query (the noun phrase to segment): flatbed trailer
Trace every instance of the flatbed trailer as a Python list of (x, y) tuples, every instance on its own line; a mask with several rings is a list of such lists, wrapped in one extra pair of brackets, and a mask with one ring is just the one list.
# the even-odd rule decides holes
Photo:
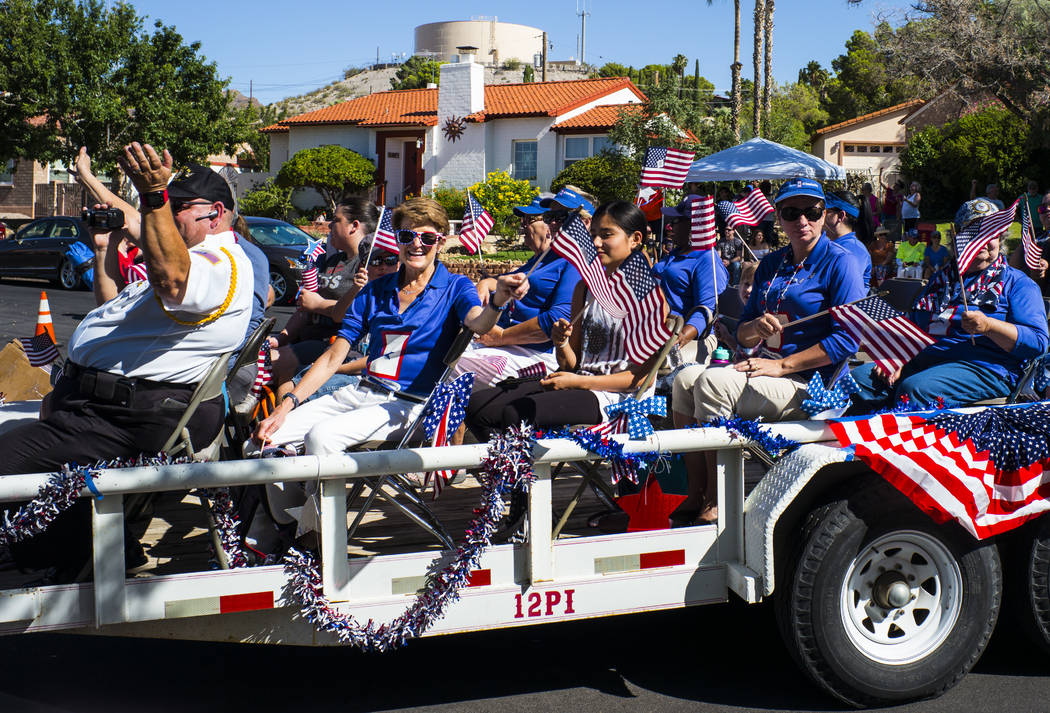
[[(803, 444), (777, 461), (749, 492), (745, 494), (745, 439), (722, 428), (656, 431), (645, 440), (623, 440), (625, 453), (716, 451), (719, 515), (717, 525), (552, 539), (555, 505), (551, 465), (595, 460), (595, 455), (568, 439), (539, 439), (533, 449), (535, 479), (528, 492), (527, 541), (488, 547), (455, 601), (423, 636), (517, 627), (725, 602), (732, 593), (752, 604), (773, 597), (786, 646), (804, 671), (828, 692), (855, 705), (874, 705), (938, 695), (963, 677), (980, 657), (996, 623), (1003, 592), (1002, 541), (976, 541), (955, 524), (937, 525), (838, 444), (825, 421), (772, 424), (769, 431)], [(0, 589), (0, 634), (58, 631), (117, 636), (324, 646), (343, 645), (335, 634), (318, 631), (302, 614), (283, 565), (181, 572), (128, 578), (124, 565), (124, 498), (132, 494), (312, 480), (320, 481), (320, 567), (324, 595), (335, 612), (378, 623), (394, 620), (410, 605), (433, 571), (454, 554), (431, 549), (348, 556), (346, 487), (358, 478), (480, 466), (487, 444), (347, 454), (100, 470), (96, 485), (105, 497), (93, 498), (93, 578), (87, 583)], [(13, 503), (33, 498), (49, 475), (27, 474), (0, 478), (0, 502)], [(1012, 553), (1035, 557), (1050, 540), (1043, 518), (1009, 539)], [(1033, 612), (1039, 610), (1050, 570), (1045, 562), (1026, 569)], [(1035, 618), (1033, 633), (1045, 643), (1050, 625)]]

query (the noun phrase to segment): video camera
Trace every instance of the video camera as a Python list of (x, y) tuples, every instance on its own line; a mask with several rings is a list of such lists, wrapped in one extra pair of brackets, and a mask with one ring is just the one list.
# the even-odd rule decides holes
[(116, 230), (124, 227), (125, 223), (125, 217), (123, 211), (116, 208), (100, 209), (84, 208), (82, 214), (82, 219), (90, 228), (98, 230)]

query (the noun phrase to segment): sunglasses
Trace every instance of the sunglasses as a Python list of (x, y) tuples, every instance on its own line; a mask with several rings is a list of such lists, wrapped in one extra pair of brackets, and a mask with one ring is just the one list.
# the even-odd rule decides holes
[(544, 220), (544, 215), (539, 214), (523, 217), (521, 220), (522, 225), (527, 226)]
[(211, 205), (211, 202), (198, 200), (194, 201), (172, 199), (171, 202), (171, 206), (173, 213), (178, 213), (187, 208), (196, 205)]
[(396, 239), (398, 243), (407, 245), (412, 244), (417, 237), (423, 246), (432, 246), (436, 244), (440, 238), (446, 237), (442, 234), (433, 232), (417, 232), (410, 230), (405, 229), (396, 231)]
[(393, 266), (398, 264), (400, 258), (396, 255), (391, 255), (387, 256), (373, 257), (368, 263), (370, 267)]
[(543, 214), (543, 220), (549, 223), (559, 223), (563, 222), (568, 218), (569, 214), (568, 212), (547, 212)]
[(817, 220), (824, 215), (825, 209), (821, 207), (815, 206), (803, 208), (789, 206), (780, 209), (779, 214), (782, 219), (788, 222), (796, 221), (801, 216), (805, 216), (808, 221), (812, 222)]
[(1045, 214), (1050, 213), (1050, 205), (1041, 205), (1039, 206), (1038, 206), (1037, 210), (1039, 214)]

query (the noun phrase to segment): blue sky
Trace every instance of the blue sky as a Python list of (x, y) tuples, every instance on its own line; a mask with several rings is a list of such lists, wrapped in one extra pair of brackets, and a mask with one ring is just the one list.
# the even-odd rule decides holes
[[(200, 41), (203, 55), (217, 64), (220, 75), (232, 78), (231, 87), (248, 94), (250, 80), (254, 85), (254, 96), (266, 103), (312, 90), (342, 77), (343, 68), (375, 62), (377, 45), (384, 62), (395, 52), (412, 52), (414, 26), (430, 22), (497, 16), (500, 21), (531, 25), (547, 31), (553, 46), (550, 58), (561, 60), (576, 55), (580, 21), (576, 14), (578, 0), (534, 0), (530, 2), (487, 2), (464, 0), (458, 3), (439, 3), (432, 0), (388, 0), (384, 2), (321, 0), (270, 2), (263, 0), (183, 0), (130, 0), (139, 13), (175, 26), (187, 41)], [(626, 0), (588, 0), (586, 60), (596, 65), (614, 61), (638, 67), (651, 63), (668, 63), (677, 52), (688, 56), (690, 73), (695, 59), (700, 58), (701, 72), (722, 92), (729, 88), (733, 37), (733, 0), (715, 0), (709, 8), (705, 0), (630, 2)], [(773, 73), (778, 82), (795, 81), (799, 69), (814, 58), (826, 66), (843, 51), (845, 42), (855, 29), (872, 30), (874, 15), (906, 6), (902, 0), (871, 0), (852, 7), (844, 0), (779, 0), (775, 16)], [(741, 59), (744, 77), (751, 77), (752, 2), (742, 2)]]

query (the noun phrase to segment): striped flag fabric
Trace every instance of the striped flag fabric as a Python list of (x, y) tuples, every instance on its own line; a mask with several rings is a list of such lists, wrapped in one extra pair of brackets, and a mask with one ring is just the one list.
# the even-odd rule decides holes
[(552, 241), (551, 248), (554, 252), (563, 257), (575, 267), (600, 305), (612, 316), (618, 319), (624, 319), (628, 314), (614, 298), (608, 277), (599, 257), (588, 229), (578, 214), (573, 213), (565, 222)]
[[(465, 417), (465, 409), (473, 388), (474, 374), (468, 371), (450, 382), (438, 383), (432, 395), (423, 422), (424, 431), (434, 447), (447, 446), (450, 438), (457, 430)], [(440, 495), (444, 486), (454, 474), (452, 470), (441, 470), (430, 473), (426, 476), (426, 481), (433, 479), (433, 500)]]
[(485, 208), (467, 190), (467, 203), (459, 235), (459, 240), (467, 249), (470, 254), (476, 254), (481, 244), (493, 226), (495, 221)]
[(264, 386), (272, 382), (273, 378), (273, 374), (271, 358), (271, 351), (268, 345), (265, 345), (260, 348), (257, 360), (257, 371), (255, 379), (250, 390), (251, 395), (257, 398), (261, 396)]
[(383, 248), (398, 255), (399, 251), (395, 236), (395, 232), (392, 223), (392, 212), (382, 206), (380, 218), (374, 237), (374, 246)]
[(640, 365), (663, 347), (671, 335), (665, 324), (666, 305), (659, 283), (653, 275), (649, 262), (640, 251), (634, 251), (618, 268), (610, 280), (613, 297), (620, 310), (625, 313), (626, 354), (629, 360)]
[(309, 265), (302, 273), (302, 277), (301, 284), (303, 289), (309, 290), (315, 292), (317, 291), (319, 286), (318, 279), (319, 274), (318, 269), (315, 264), (311, 261)]
[(691, 203), (691, 214), (690, 245), (693, 250), (699, 250), (714, 249), (717, 237), (715, 216), (714, 199), (711, 195), (699, 196), (699, 197)]
[(308, 240), (308, 244), (302, 255), (302, 259), (305, 260), (315, 261), (321, 255), (325, 253), (326, 249), (324, 242), (320, 240)]
[(541, 379), (546, 377), (548, 372), (546, 362), (538, 361), (518, 369), (517, 376), (518, 379)]
[(31, 338), (18, 338), (31, 366), (40, 367), (44, 367), (58, 359), (60, 355), (54, 342), (49, 334), (45, 331)]
[(1025, 263), (1028, 268), (1032, 270), (1039, 270), (1041, 266), (1042, 252), (1042, 248), (1036, 243), (1034, 225), (1030, 210), (1030, 207), (1027, 201), (1022, 201), (1022, 219), (1021, 223), (1022, 227), (1022, 242), (1023, 246)]
[(1022, 199), (1018, 198), (1010, 207), (983, 217), (973, 222), (956, 235), (955, 242), (957, 261), (960, 275), (965, 273), (976, 256), (987, 243), (1001, 235), (1015, 219), (1017, 206)]
[(682, 189), (694, 156), (694, 152), (677, 149), (652, 147), (647, 150), (642, 169), (640, 180), (640, 187), (651, 186), (678, 189)]
[(760, 223), (765, 216), (775, 211), (773, 207), (763, 193), (756, 187), (752, 186), (751, 191), (745, 196), (735, 201), (721, 201), (718, 205), (721, 216), (725, 221), (728, 229), (732, 230), (741, 225), (754, 226)]
[(138, 281), (148, 280), (148, 276), (147, 267), (144, 261), (131, 264), (128, 269), (126, 279), (128, 285)]
[[(626, 414), (621, 414), (616, 417), (594, 426), (587, 427), (585, 430), (595, 434), (601, 438), (607, 438), (620, 433), (628, 433), (628, 420)], [(624, 476), (634, 483), (638, 483), (637, 471), (621, 460), (612, 459), (611, 482), (615, 486)]]
[(870, 354), (878, 367), (887, 375), (892, 375), (926, 347), (936, 341), (917, 325), (876, 295), (854, 303), (832, 307), (829, 312)]
[(1045, 433), (1050, 425), (1050, 405), (1044, 402), (1026, 406), (991, 407), (968, 415), (945, 410), (931, 415), (889, 413), (829, 424), (842, 447), (851, 446), (859, 458), (939, 523), (954, 520), (979, 540), (1001, 534), (1050, 509), (1050, 484), (1047, 477), (1050, 449)]

